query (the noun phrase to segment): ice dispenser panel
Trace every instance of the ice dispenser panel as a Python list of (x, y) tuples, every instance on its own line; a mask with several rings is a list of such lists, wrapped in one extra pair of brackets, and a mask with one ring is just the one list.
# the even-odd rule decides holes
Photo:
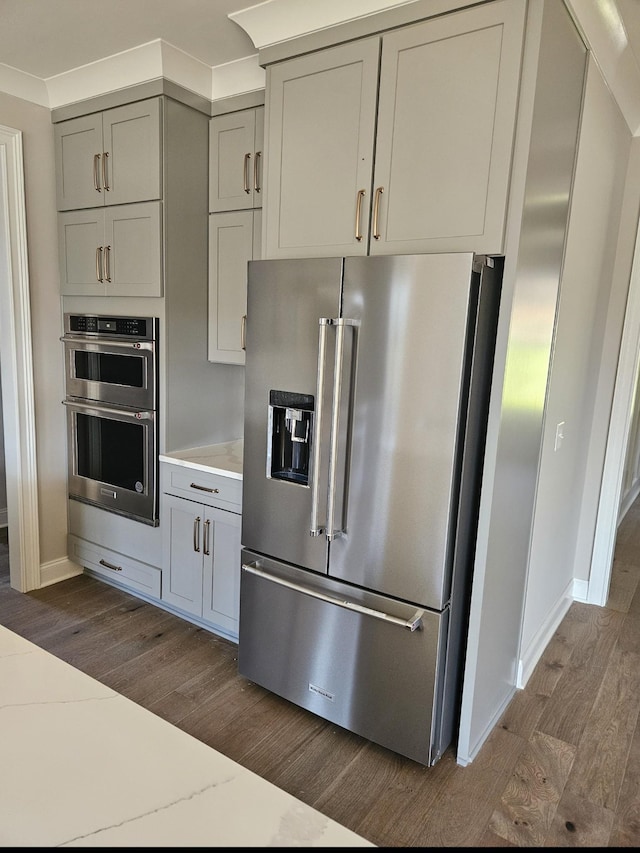
[(285, 391), (271, 390), (269, 398), (267, 477), (287, 481), (305, 486), (309, 484), (310, 450), (311, 446), (314, 403), (314, 397), (310, 395), (303, 395)]

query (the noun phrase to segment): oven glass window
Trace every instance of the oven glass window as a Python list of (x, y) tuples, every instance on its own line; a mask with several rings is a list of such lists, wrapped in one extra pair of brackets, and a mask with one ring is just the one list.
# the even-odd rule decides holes
[(137, 492), (146, 491), (145, 482), (145, 425), (78, 413), (76, 417), (77, 441), (77, 472), (80, 476)]
[(145, 358), (137, 355), (124, 355), (74, 350), (75, 376), (80, 379), (139, 388), (144, 387)]

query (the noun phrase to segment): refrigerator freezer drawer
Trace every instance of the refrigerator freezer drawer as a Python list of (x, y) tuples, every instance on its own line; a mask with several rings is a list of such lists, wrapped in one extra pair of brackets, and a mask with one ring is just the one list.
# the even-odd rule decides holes
[(441, 742), (441, 686), (444, 676), (444, 649), (448, 627), (448, 609), (442, 613), (419, 610), (411, 605), (353, 588), (257, 555), (245, 550), (242, 563), (238, 666), (241, 675), (325, 719), (427, 766), (435, 762), (447, 744)]

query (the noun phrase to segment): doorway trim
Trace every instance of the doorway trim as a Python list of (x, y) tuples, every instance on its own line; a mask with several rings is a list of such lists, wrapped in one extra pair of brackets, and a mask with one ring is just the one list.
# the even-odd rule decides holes
[(7, 492), (11, 587), (21, 592), (40, 588), (40, 555), (32, 346), (31, 326), (22, 131), (0, 125), (0, 364), (2, 383), (5, 460)]
[(640, 225), (637, 230), (618, 362), (597, 514), (587, 596), (587, 603), (606, 606), (613, 563), (626, 454), (632, 420), (635, 385), (640, 363)]

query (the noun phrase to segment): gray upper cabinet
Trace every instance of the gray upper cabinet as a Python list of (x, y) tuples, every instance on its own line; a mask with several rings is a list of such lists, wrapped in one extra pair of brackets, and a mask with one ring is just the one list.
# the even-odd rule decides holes
[(374, 37), (279, 63), (267, 69), (266, 99), (267, 103), (264, 222), (265, 234), (264, 257), (275, 258), (367, 254), (367, 249), (374, 142), (380, 39)]
[[(471, 251), (500, 254), (504, 248), (504, 232), (523, 45), (525, 0), (495, 0), (371, 38), (278, 63), (268, 68), (265, 227), (264, 257)], [(379, 50), (380, 54), (380, 82), (377, 90)]]
[(262, 206), (263, 135), (264, 131), (264, 106), (225, 114), (211, 118), (209, 128), (209, 212), (250, 209)]
[(160, 199), (162, 194), (162, 135), (160, 98), (153, 98), (92, 114), (62, 121), (55, 125), (55, 149), (58, 210), (61, 211)]

